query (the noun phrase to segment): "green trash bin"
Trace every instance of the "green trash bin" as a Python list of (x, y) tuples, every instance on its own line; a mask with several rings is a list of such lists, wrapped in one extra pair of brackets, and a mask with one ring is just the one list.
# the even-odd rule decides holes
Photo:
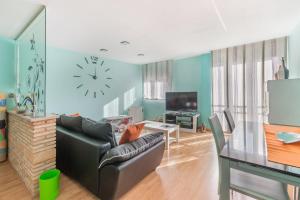
[(59, 189), (60, 175), (60, 171), (57, 169), (53, 169), (44, 172), (40, 175), (39, 180), (40, 198), (40, 200), (55, 200), (59, 194)]

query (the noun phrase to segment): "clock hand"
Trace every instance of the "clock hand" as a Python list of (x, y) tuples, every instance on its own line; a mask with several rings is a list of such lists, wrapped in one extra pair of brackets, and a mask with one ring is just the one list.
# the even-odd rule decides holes
[(95, 77), (97, 77), (97, 73), (96, 68), (95, 66)]
[(95, 80), (97, 79), (97, 76), (96, 75), (88, 74), (90, 76)]

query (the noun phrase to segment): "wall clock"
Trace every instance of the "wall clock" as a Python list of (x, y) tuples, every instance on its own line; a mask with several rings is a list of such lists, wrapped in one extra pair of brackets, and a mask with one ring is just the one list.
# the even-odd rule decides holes
[(76, 68), (78, 69), (78, 73), (72, 76), (75, 78), (77, 83), (76, 88), (77, 90), (81, 90), (83, 95), (85, 96), (89, 96), (95, 98), (96, 98), (101, 95), (103, 96), (107, 90), (111, 89), (110, 82), (112, 79), (110, 75), (111, 70), (110, 68), (105, 66), (105, 62), (104, 61), (100, 61), (98, 57), (94, 56), (90, 56), (88, 59), (88, 57), (84, 57), (83, 62), (83, 64), (76, 64)]

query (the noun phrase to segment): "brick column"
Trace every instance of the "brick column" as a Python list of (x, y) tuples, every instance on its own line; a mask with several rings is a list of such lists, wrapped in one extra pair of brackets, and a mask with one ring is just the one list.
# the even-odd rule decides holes
[(14, 112), (9, 112), (8, 123), (8, 157), (11, 164), (16, 171), (24, 182), (26, 186), (32, 195), (35, 196), (38, 194), (38, 180), (41, 173), (46, 170), (56, 168), (56, 116), (54, 115), (38, 118), (33, 118), (21, 115)]

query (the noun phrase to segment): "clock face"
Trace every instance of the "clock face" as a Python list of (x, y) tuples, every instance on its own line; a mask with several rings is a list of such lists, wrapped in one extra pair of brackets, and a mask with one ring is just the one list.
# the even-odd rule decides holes
[(110, 82), (112, 79), (110, 75), (110, 68), (106, 66), (104, 60), (100, 61), (98, 57), (94, 56), (90, 56), (90, 58), (86, 57), (84, 57), (83, 62), (79, 64), (77, 64), (76, 63), (77, 73), (73, 75), (73, 78), (76, 79), (76, 89), (80, 91), (82, 91), (83, 96), (88, 96), (94, 98), (105, 95), (105, 91), (106, 93), (110, 88), (111, 90)]

